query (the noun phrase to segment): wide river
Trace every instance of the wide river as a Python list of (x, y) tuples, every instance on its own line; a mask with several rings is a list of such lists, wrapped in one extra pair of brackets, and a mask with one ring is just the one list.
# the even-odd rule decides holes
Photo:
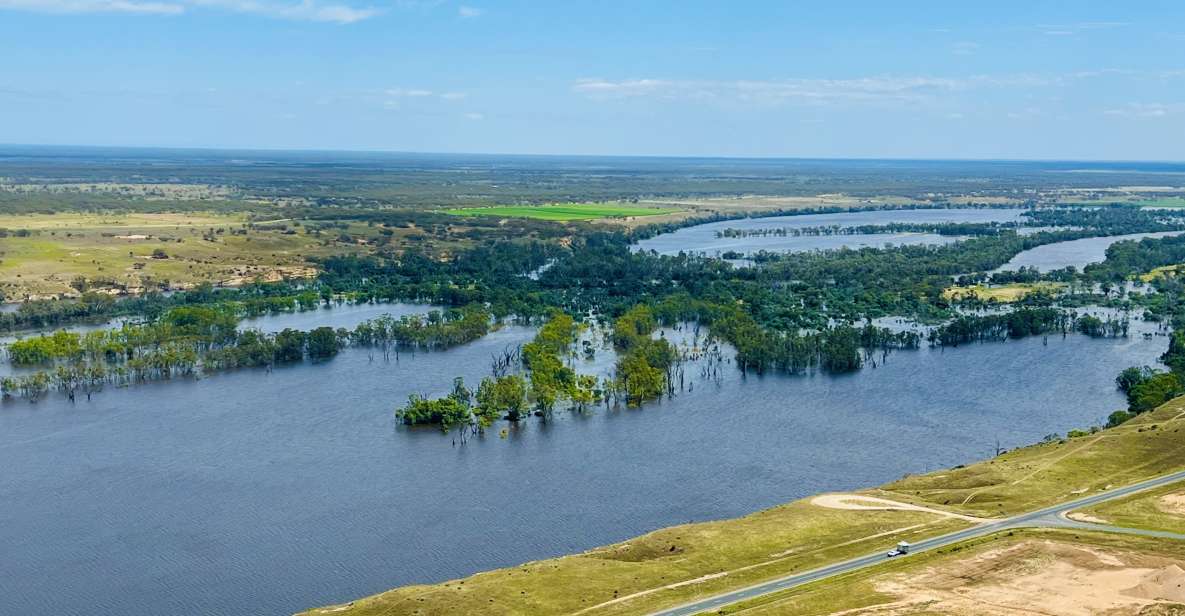
[[(559, 411), (551, 425), (530, 420), (501, 439), (498, 429), (461, 447), (436, 431), (397, 427), (391, 412), (412, 393), (443, 394), (458, 373), (474, 384), (487, 370), (491, 354), (530, 339), (532, 329), (511, 326), (461, 348), (383, 363), (356, 349), (323, 364), (227, 373), (202, 379), (108, 390), (73, 405), (57, 395), (36, 404), (14, 401), (0, 406), (0, 613), (30, 615), (285, 614), (414, 582), (434, 582), (482, 570), (591, 548), (671, 524), (736, 516), (822, 491), (853, 489), (989, 456), (998, 438), (1007, 447), (1034, 442), (1046, 434), (1099, 423), (1124, 402), (1112, 385), (1116, 372), (1131, 364), (1151, 364), (1167, 344), (1165, 337), (1100, 340), (1071, 336), (895, 353), (884, 365), (841, 377), (742, 376), (727, 364), (719, 380), (699, 380), (693, 392), (634, 410), (598, 410), (583, 416)], [(337, 309), (334, 319), (346, 320), (359, 307)]]
[[(349, 350), (328, 362), (107, 390), (73, 405), (57, 394), (35, 404), (9, 400), (0, 408), (0, 614), (38, 615), (279, 614), (345, 600), (404, 584), (445, 580), (485, 569), (587, 549), (673, 524), (735, 516), (819, 492), (852, 489), (986, 457), (999, 440), (1006, 448), (1038, 441), (1042, 436), (1099, 423), (1125, 402), (1112, 383), (1117, 372), (1130, 365), (1154, 364), (1168, 343), (1162, 335), (1098, 341), (1077, 335), (894, 353), (885, 364), (845, 376), (747, 376), (725, 364), (718, 379), (697, 380), (694, 391), (638, 409), (596, 410), (581, 416), (562, 411), (546, 426), (533, 419), (500, 437), (501, 426), (461, 447), (437, 431), (398, 427), (391, 412), (412, 394), (443, 394), (458, 374), (474, 385), (488, 371), (491, 355), (532, 338), (531, 328), (508, 326), (474, 343), (445, 352), (408, 355), (387, 364), (363, 350)], [(1015, 220), (1017, 210), (916, 210), (881, 217), (875, 212), (717, 223), (721, 227), (837, 224), (836, 217), (859, 216), (853, 223)], [(247, 325), (271, 331), (285, 327), (348, 326), (379, 314), (424, 312), (425, 306), (349, 307), (262, 318)], [(673, 235), (702, 234), (677, 243), (717, 241), (706, 224), (648, 240), (657, 249)], [(604, 349), (583, 369), (601, 374), (612, 361)], [(747, 239), (851, 241), (855, 236)], [(710, 251), (776, 248), (709, 246)]]
[(1015, 270), (1025, 267), (1035, 268), (1042, 273), (1073, 266), (1081, 270), (1085, 265), (1103, 262), (1106, 258), (1106, 250), (1113, 244), (1121, 241), (1168, 237), (1180, 235), (1181, 231), (1143, 233), (1114, 236), (1093, 237), (1042, 245), (1019, 253), (996, 271)]
[(635, 245), (638, 250), (653, 250), (661, 254), (677, 254), (683, 250), (714, 256), (730, 251), (748, 254), (759, 251), (798, 252), (846, 247), (855, 248), (871, 246), (914, 244), (942, 244), (957, 241), (958, 237), (924, 233), (898, 233), (808, 236), (774, 235), (739, 237), (717, 237), (717, 233), (729, 229), (753, 231), (829, 226), (847, 227), (896, 223), (978, 223), (1022, 221), (1023, 209), (952, 208), (948, 209), (882, 210), (825, 214), (811, 214), (730, 220), (691, 226), (640, 241)]

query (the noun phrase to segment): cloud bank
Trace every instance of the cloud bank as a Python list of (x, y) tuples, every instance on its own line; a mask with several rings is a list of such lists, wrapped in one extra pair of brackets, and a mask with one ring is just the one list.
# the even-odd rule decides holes
[(0, 9), (14, 10), (57, 15), (107, 13), (150, 15), (179, 15), (196, 8), (206, 8), (287, 20), (349, 24), (364, 20), (379, 14), (380, 9), (369, 7), (357, 7), (344, 4), (322, 3), (312, 0), (302, 0), (295, 2), (260, 0), (172, 0), (166, 1), (144, 0), (0, 0)]

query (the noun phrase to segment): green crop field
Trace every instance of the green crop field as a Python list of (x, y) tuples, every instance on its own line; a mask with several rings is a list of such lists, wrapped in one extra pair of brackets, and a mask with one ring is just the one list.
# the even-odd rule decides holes
[(1164, 197), (1153, 199), (1143, 200), (1136, 202), (1143, 207), (1185, 207), (1185, 197)]
[(674, 213), (681, 210), (673, 208), (647, 207), (594, 203), (574, 203), (570, 204), (556, 204), (537, 206), (507, 206), (452, 209), (446, 213), (461, 216), (490, 216), (528, 218), (555, 221), (589, 220), (607, 218), (619, 218), (639, 216), (651, 216)]
[(1185, 197), (1175, 196), (1169, 197), (1160, 197), (1141, 199), (1130, 199), (1130, 198), (1110, 200), (1098, 200), (1074, 202), (1066, 202), (1060, 204), (1062, 205), (1099, 206), (1118, 204), (1140, 207), (1171, 208), (1185, 208)]

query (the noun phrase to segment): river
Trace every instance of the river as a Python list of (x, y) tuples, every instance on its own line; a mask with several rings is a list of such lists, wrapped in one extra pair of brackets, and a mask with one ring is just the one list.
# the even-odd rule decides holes
[(738, 219), (691, 226), (643, 240), (636, 244), (637, 250), (653, 250), (661, 254), (677, 254), (684, 250), (715, 256), (731, 251), (746, 254), (761, 251), (798, 252), (846, 247), (854, 248), (890, 244), (941, 244), (957, 241), (961, 237), (922, 233), (856, 234), (850, 235), (717, 237), (717, 233), (729, 229), (752, 230), (795, 229), (833, 225), (844, 227), (898, 223), (981, 223), (1022, 221), (1023, 209), (953, 208), (947, 209), (883, 210)]
[(1032, 267), (1041, 272), (1046, 272), (1073, 266), (1080, 270), (1088, 264), (1103, 262), (1106, 258), (1106, 250), (1114, 243), (1127, 240), (1139, 240), (1147, 238), (1160, 238), (1181, 235), (1180, 230), (1170, 232), (1144, 233), (1114, 236), (1093, 237), (1047, 244), (1021, 252), (995, 271), (1017, 270), (1023, 267)]
[[(0, 406), (0, 614), (279, 614), (350, 599), (407, 583), (439, 581), (486, 569), (588, 549), (672, 524), (736, 516), (819, 492), (857, 488), (989, 456), (998, 441), (1008, 448), (1102, 421), (1125, 403), (1112, 381), (1122, 367), (1155, 363), (1168, 341), (1147, 324), (1136, 322), (1132, 338), (1113, 340), (1068, 336), (897, 352), (881, 365), (844, 376), (743, 376), (729, 363), (716, 379), (697, 379), (694, 391), (636, 409), (596, 410), (585, 415), (559, 411), (550, 424), (502, 425), (460, 447), (437, 430), (401, 428), (391, 414), (411, 393), (441, 395), (460, 374), (473, 386), (488, 371), (491, 355), (529, 340), (535, 330), (511, 325), (449, 352), (403, 354), (398, 362), (385, 363), (364, 350), (347, 350), (331, 361), (107, 390), (73, 405), (57, 394), (35, 404), (12, 400)], [(422, 305), (348, 307), (260, 318), (249, 324), (271, 332), (286, 327), (349, 326), (387, 311), (404, 315), (428, 309)], [(601, 375), (613, 364), (610, 352), (602, 349), (582, 370)]]
[[(499, 437), (503, 425), (461, 447), (436, 430), (400, 428), (391, 414), (411, 393), (442, 394), (458, 373), (475, 385), (493, 354), (531, 339), (533, 329), (509, 326), (471, 344), (445, 352), (405, 354), (397, 364), (371, 360), (365, 350), (348, 350), (325, 364), (230, 372), (206, 378), (107, 390), (73, 405), (57, 394), (35, 404), (15, 400), (0, 405), (0, 613), (30, 615), (285, 614), (414, 582), (430, 582), (603, 545), (671, 524), (736, 516), (822, 491), (857, 488), (989, 456), (998, 439), (1007, 447), (1034, 442), (1049, 433), (1096, 424), (1124, 403), (1112, 382), (1125, 366), (1152, 363), (1167, 344), (1165, 337), (1098, 340), (1075, 336), (970, 345), (954, 349), (897, 352), (880, 366), (844, 376), (744, 376), (726, 364), (718, 380), (699, 380), (693, 392), (638, 409), (598, 410), (583, 416), (560, 411), (547, 426), (533, 419)], [(590, 370), (601, 371), (609, 359), (602, 350)]]

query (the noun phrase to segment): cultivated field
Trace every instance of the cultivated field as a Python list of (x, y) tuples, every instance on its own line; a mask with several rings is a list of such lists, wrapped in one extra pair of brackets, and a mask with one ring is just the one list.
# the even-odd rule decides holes
[(678, 208), (649, 207), (607, 203), (574, 203), (534, 206), (504, 206), (450, 209), (447, 213), (460, 216), (483, 216), (528, 218), (560, 222), (569, 221), (645, 217), (675, 213)]

